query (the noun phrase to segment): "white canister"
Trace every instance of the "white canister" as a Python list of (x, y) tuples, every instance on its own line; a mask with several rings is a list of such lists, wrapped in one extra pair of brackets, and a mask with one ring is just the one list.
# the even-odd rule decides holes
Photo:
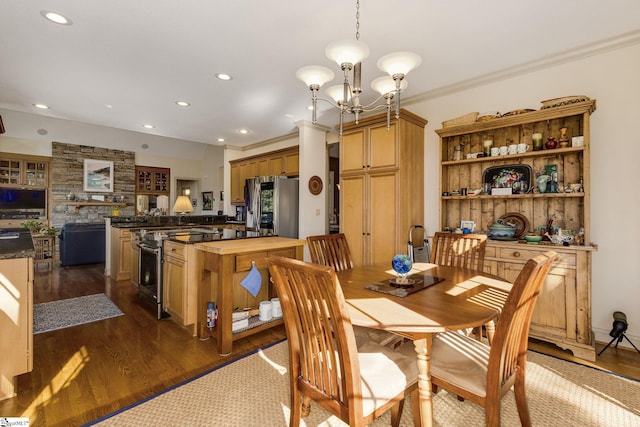
[(259, 319), (262, 321), (267, 321), (271, 320), (273, 316), (272, 305), (271, 301), (262, 301), (259, 305)]
[(282, 313), (281, 306), (279, 299), (280, 298), (273, 298), (271, 299), (272, 309), (272, 313), (273, 317), (278, 318), (282, 317)]
[(499, 148), (500, 154), (501, 155), (507, 155), (509, 150), (508, 146), (502, 146)]

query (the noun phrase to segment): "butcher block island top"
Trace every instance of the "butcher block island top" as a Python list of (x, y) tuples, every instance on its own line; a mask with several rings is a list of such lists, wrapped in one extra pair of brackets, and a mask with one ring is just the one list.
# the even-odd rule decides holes
[[(200, 337), (212, 336), (216, 339), (219, 353), (223, 355), (231, 353), (233, 341), (284, 323), (282, 318), (274, 318), (269, 321), (259, 321), (258, 316), (252, 316), (247, 327), (236, 328), (233, 324), (233, 312), (248, 308), (258, 308), (260, 301), (267, 301), (278, 296), (271, 285), (266, 259), (270, 256), (283, 256), (302, 260), (305, 240), (273, 236), (269, 237), (249, 238), (206, 242), (194, 244), (199, 253), (198, 260), (200, 276), (200, 283), (198, 295), (198, 328)], [(260, 274), (261, 282), (259, 289), (254, 297), (241, 283), (248, 275), (254, 266)], [(206, 309), (208, 302), (215, 302), (218, 309), (218, 317), (216, 327), (210, 330), (206, 325)]]
[(195, 245), (196, 249), (220, 255), (236, 254), (277, 249), (300, 247), (304, 247), (305, 241), (296, 239), (275, 236), (273, 237), (267, 237), (251, 238), (231, 240), (215, 241), (199, 243)]

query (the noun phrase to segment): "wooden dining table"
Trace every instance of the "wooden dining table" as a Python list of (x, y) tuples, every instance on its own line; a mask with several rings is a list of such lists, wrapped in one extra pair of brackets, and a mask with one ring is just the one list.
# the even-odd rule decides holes
[(442, 266), (426, 263), (415, 263), (409, 277), (418, 282), (422, 280), (429, 282), (437, 277), (440, 282), (403, 297), (388, 294), (365, 288), (372, 286), (387, 285), (386, 280), (395, 278), (395, 274), (389, 263), (357, 267), (337, 273), (347, 304), (353, 324), (392, 332), (412, 340), (415, 348), (419, 373), (418, 381), (420, 409), (420, 426), (433, 426), (433, 408), (430, 373), (430, 354), (433, 335), (439, 332), (465, 329), (483, 325), (498, 317), (512, 284), (496, 276), (473, 270)]

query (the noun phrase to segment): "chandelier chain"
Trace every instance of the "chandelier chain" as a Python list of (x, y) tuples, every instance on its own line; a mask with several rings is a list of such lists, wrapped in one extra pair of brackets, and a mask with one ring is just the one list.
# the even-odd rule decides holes
[(360, 25), (360, 21), (359, 23), (360, 15), (360, 10), (359, 12), (360, 4), (360, 0), (356, 0), (356, 40), (359, 40), (360, 36), (360, 31), (359, 33)]

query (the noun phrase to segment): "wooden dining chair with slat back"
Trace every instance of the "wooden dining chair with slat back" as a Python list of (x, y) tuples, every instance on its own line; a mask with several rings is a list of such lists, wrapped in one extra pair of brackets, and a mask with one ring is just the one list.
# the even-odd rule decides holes
[(346, 238), (346, 236), (342, 233), (324, 235), (308, 236), (306, 237), (312, 262), (317, 264), (328, 265), (334, 267), (335, 271), (351, 270), (354, 266), (350, 250)]
[(434, 236), (430, 262), (436, 264), (476, 270), (482, 271), (484, 264), (484, 260), (487, 236), (480, 234), (458, 234), (452, 233), (436, 232)]
[(366, 426), (390, 409), (392, 425), (397, 426), (400, 419), (404, 398), (411, 393), (415, 425), (420, 425), (417, 384), (418, 371), (414, 355), (409, 356), (405, 353), (413, 350), (413, 343), (405, 343), (398, 352), (369, 340), (357, 345), (342, 289), (334, 269), (328, 266), (313, 264), (289, 258), (273, 256), (266, 259), (273, 283), (280, 299), (288, 341), (291, 407), (290, 426), (299, 426), (301, 417), (309, 414), (311, 399), (350, 426)]
[[(337, 233), (335, 234), (307, 236), (306, 238), (312, 262), (315, 264), (325, 265), (333, 267), (335, 271), (341, 271), (353, 269), (354, 265), (346, 237), (343, 233)], [(364, 327), (354, 326), (354, 330), (358, 341), (365, 340), (372, 340), (380, 344), (393, 347), (399, 345), (403, 340), (401, 336), (388, 332)]]
[(434, 392), (440, 387), (455, 393), (459, 398), (468, 400), (484, 407), (487, 427), (500, 426), (500, 402), (503, 395), (513, 386), (520, 421), (523, 426), (531, 426), (525, 392), (525, 374), (529, 329), (532, 315), (539, 292), (557, 254), (551, 250), (527, 261), (514, 283), (498, 320), (495, 335), (491, 346), (456, 332), (450, 332), (439, 334), (434, 337), (431, 354), (431, 379)]
[[(487, 236), (480, 234), (461, 234), (440, 232), (436, 232), (433, 238), (433, 244), (430, 261), (431, 263), (441, 265), (451, 266), (482, 271), (484, 266), (484, 260)], [(491, 342), (494, 331), (494, 321), (485, 324), (487, 339)], [(478, 327), (473, 329), (472, 333), (480, 340), (482, 339), (482, 327)]]

